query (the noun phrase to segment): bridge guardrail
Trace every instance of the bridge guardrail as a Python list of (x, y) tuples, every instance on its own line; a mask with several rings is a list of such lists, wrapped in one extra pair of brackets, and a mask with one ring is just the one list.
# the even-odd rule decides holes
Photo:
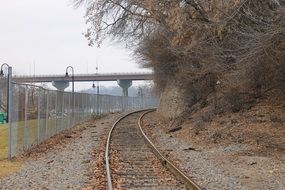
[[(74, 80), (77, 81), (116, 81), (121, 79), (134, 80), (153, 80), (153, 73), (100, 73), (96, 74), (75, 74), (74, 76)], [(64, 75), (57, 74), (59, 75), (13, 75), (13, 81), (15, 81), (23, 83), (39, 83), (43, 82), (62, 81), (71, 81), (72, 77), (71, 76), (67, 77)], [(1, 77), (0, 80), (1, 82)]]
[[(116, 73), (94, 73), (82, 74), (84, 73), (75, 74), (75, 76), (95, 76), (93, 75), (100, 76), (108, 76), (113, 75), (117, 76), (126, 75), (153, 75), (153, 73), (151, 72), (121, 72), (123, 73), (118, 72)], [(55, 74), (51, 75), (13, 75), (13, 78), (23, 78), (27, 77), (29, 78), (46, 77), (65, 77), (65, 75)]]

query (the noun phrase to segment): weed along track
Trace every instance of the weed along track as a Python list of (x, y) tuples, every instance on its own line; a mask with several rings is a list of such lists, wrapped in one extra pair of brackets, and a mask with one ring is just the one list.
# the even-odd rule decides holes
[(116, 122), (110, 131), (106, 146), (105, 159), (106, 163), (107, 185), (109, 190), (113, 189), (200, 189), (197, 185), (188, 178), (166, 159), (160, 153), (153, 145), (145, 135), (140, 126), (140, 118), (148, 111), (140, 111), (138, 112), (134, 112), (123, 117)]

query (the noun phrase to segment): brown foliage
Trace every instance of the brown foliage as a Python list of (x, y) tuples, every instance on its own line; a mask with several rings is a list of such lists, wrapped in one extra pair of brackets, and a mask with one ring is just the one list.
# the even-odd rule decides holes
[[(245, 104), (256, 97), (260, 97), (273, 88), (285, 93), (285, 57), (284, 53), (285, 47), (285, 0), (211, 0), (207, 1), (197, 0), (174, 0), (170, 1), (160, 0), (108, 0), (106, 1), (90, 1), (87, 13), (87, 22), (91, 25), (87, 36), (92, 45), (94, 40), (101, 41), (105, 36), (110, 34), (135, 45), (137, 58), (146, 66), (153, 69), (155, 73), (155, 80), (158, 87), (163, 90), (165, 86), (175, 81), (185, 92), (185, 98), (189, 103), (190, 108), (197, 103), (212, 99), (233, 105), (232, 111), (238, 111), (244, 108), (238, 104)], [(246, 101), (243, 101), (246, 94)]]

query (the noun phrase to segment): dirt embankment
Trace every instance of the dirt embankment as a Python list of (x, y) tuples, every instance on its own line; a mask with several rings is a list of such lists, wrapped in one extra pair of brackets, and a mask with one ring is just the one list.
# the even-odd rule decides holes
[[(169, 145), (173, 150), (177, 148), (177, 152), (173, 152), (173, 159), (182, 159), (183, 165), (189, 165), (185, 168), (190, 171), (189, 175), (193, 175), (196, 180), (209, 189), (215, 189), (217, 183), (210, 178), (208, 181), (203, 180), (204, 175), (194, 175), (199, 169), (192, 169), (197, 166), (192, 164), (193, 160), (188, 163), (187, 159), (183, 162), (185, 146), (188, 146), (187, 151), (187, 156), (192, 159), (195, 155), (206, 162), (214, 163), (215, 167), (206, 169), (200, 165), (202, 171), (207, 170), (216, 171), (221, 170), (223, 175), (234, 177), (240, 185), (252, 189), (266, 188), (279, 189), (283, 189), (285, 184), (281, 178), (284, 178), (285, 162), (285, 100), (283, 95), (277, 91), (269, 91), (262, 96), (258, 96), (254, 98), (245, 94), (232, 93), (229, 97), (215, 94), (210, 94), (205, 101), (201, 101), (189, 108), (187, 108), (185, 100), (181, 101), (181, 91), (177, 91), (177, 87), (170, 88), (162, 94), (160, 105), (157, 112), (150, 115), (148, 120), (151, 121), (148, 128), (152, 130), (155, 141), (165, 143), (164, 146)], [(182, 143), (166, 144), (170, 142), (180, 142)], [(220, 184), (228, 185), (227, 182)]]
[[(284, 136), (284, 130), (278, 134), (277, 128), (281, 128), (278, 123), (275, 130), (270, 130), (269, 121), (263, 116), (258, 120), (248, 122), (249, 126), (246, 131), (242, 125), (244, 120), (240, 119), (245, 116), (240, 113), (229, 118), (225, 115), (223, 119), (218, 117), (214, 122), (208, 122), (208, 127), (198, 132), (193, 126), (190, 119), (184, 124), (182, 129), (173, 133), (168, 133), (168, 123), (157, 113), (151, 113), (146, 116), (143, 121), (144, 125), (144, 130), (154, 143), (154, 144), (162, 149), (163, 154), (171, 160), (199, 185), (204, 189), (209, 189), (213, 190), (224, 189), (284, 189), (285, 185), (284, 181), (285, 173)], [(265, 124), (258, 126), (249, 124), (252, 122)], [(234, 124), (228, 122), (231, 118), (235, 118)], [(221, 120), (224, 125), (216, 122)], [(250, 117), (251, 113), (244, 113)]]
[[(248, 94), (231, 94), (230, 99), (226, 96), (219, 98), (213, 94), (208, 96), (205, 102), (201, 101), (194, 105), (190, 109), (186, 107), (185, 101), (180, 101), (179, 90), (178, 92), (175, 87), (163, 93), (158, 111), (150, 116), (150, 120), (149, 128), (153, 130), (154, 138), (158, 142), (167, 143), (172, 142), (182, 142), (174, 144), (170, 143), (169, 146), (176, 146), (177, 152), (173, 152), (173, 158), (177, 159), (181, 159), (185, 157), (183, 147), (188, 146), (187, 150), (189, 158), (194, 159), (195, 155), (206, 162), (214, 163), (215, 167), (207, 169), (212, 171), (217, 170), (221, 170), (224, 175), (234, 177), (240, 185), (252, 189), (283, 189), (285, 184), (283, 182), (285, 166), (285, 101), (284, 96), (276, 91), (270, 91), (263, 95), (253, 98), (246, 95)], [(183, 164), (189, 164), (186, 169), (190, 171), (189, 175), (193, 175), (195, 179), (208, 189), (215, 189), (217, 183), (210, 178), (207, 182), (202, 179), (206, 174), (201, 176), (192, 174), (200, 170), (192, 169), (197, 166), (193, 165), (193, 160), (188, 163), (187, 158)], [(201, 171), (205, 169), (201, 166)], [(227, 180), (223, 185), (227, 185)]]
[[(201, 146), (211, 147), (216, 146), (227, 146), (233, 144), (245, 144), (251, 148), (238, 154), (253, 155), (278, 156), (284, 156), (285, 148), (285, 108), (284, 106), (268, 104), (267, 102), (261, 102), (249, 110), (235, 113), (224, 113), (213, 116), (209, 116), (210, 113), (206, 111), (206, 108), (194, 113), (188, 118), (185, 121), (182, 125), (182, 129), (172, 134), (184, 140), (195, 144)], [(171, 129), (171, 127), (169, 122), (164, 122), (165, 130)]]
[(206, 101), (201, 101), (191, 107), (190, 109), (186, 107), (185, 99), (181, 98), (181, 93), (176, 86), (170, 85), (165, 92), (162, 93), (161, 100), (157, 113), (161, 116), (161, 121), (165, 127), (164, 130), (168, 131), (172, 129), (179, 129), (173, 135), (182, 139), (200, 146), (210, 147), (215, 146), (227, 146), (233, 144), (245, 144), (250, 148), (238, 154), (253, 155), (278, 156), (284, 156), (285, 148), (285, 98), (276, 91), (269, 92), (261, 96), (254, 98), (245, 95), (235, 94), (231, 95), (232, 99), (225, 96), (221, 98), (217, 98), (214, 94), (209, 96)]

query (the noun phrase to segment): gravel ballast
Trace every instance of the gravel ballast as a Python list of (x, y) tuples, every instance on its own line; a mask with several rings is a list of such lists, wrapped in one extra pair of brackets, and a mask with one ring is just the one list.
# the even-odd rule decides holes
[(67, 136), (68, 139), (66, 144), (52, 148), (44, 153), (41, 153), (34, 158), (30, 157), (24, 159), (22, 167), (20, 170), (9, 176), (0, 179), (0, 189), (51, 189), (49, 190), (58, 189), (81, 189), (89, 185), (90, 179), (90, 170), (92, 158), (92, 152), (97, 149), (100, 143), (99, 139), (101, 135), (105, 135), (106, 131), (111, 126), (110, 123), (114, 122), (118, 115), (114, 114), (94, 122), (89, 126), (85, 124), (78, 134), (75, 138)]
[[(158, 148), (171, 160), (199, 185), (204, 189), (210, 190), (235, 189), (247, 190), (250, 189), (269, 190), (267, 189), (281, 190), (285, 189), (285, 157), (263, 156), (251, 155), (246, 144), (233, 144), (225, 147), (223, 146), (212, 146), (208, 148), (187, 143), (181, 139), (175, 137), (174, 133), (166, 133), (156, 120), (155, 117), (150, 114), (144, 118), (144, 130)], [(240, 154), (240, 152), (248, 152), (248, 154)]]

